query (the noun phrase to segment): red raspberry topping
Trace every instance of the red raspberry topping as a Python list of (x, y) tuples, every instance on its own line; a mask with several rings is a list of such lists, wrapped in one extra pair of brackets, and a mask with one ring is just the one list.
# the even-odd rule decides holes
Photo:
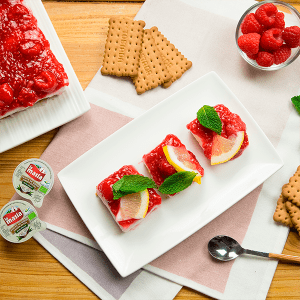
[(260, 44), (260, 45), (262, 49), (271, 51), (279, 49), (279, 47), (281, 47), (283, 43), (282, 34), (282, 30), (278, 28), (271, 28), (263, 33), (261, 37)]
[(13, 91), (9, 84), (5, 83), (1, 85), (0, 86), (0, 98), (1, 102), (0, 103), (0, 107), (5, 105), (9, 105), (13, 100)]
[(274, 24), (275, 20), (275, 16), (277, 12), (278, 11), (276, 6), (274, 4), (270, 3), (266, 3), (258, 8), (255, 13), (256, 20), (257, 19), (260, 23), (260, 24), (270, 27)]
[(56, 77), (52, 72), (48, 71), (43, 71), (40, 75), (34, 78), (34, 84), (37, 89), (46, 92), (50, 92), (54, 91), (58, 84), (56, 78)]
[(300, 28), (297, 26), (293, 26), (285, 28), (282, 34), (282, 37), (286, 44), (291, 48), (295, 48), (299, 46), (300, 44)]
[(242, 51), (248, 54), (257, 54), (259, 50), (259, 45), (261, 36), (257, 33), (250, 33), (242, 35), (238, 39), (238, 45)]
[(21, 43), (19, 49), (22, 54), (29, 56), (36, 56), (40, 54), (43, 49), (43, 48), (42, 44), (36, 41), (34, 41), (28, 40), (30, 41), (25, 41)]
[(33, 106), (34, 104), (38, 99), (38, 98), (35, 92), (29, 88), (22, 88), (17, 99), (19, 103), (25, 106)]
[(176, 173), (176, 169), (171, 165), (168, 162), (166, 158), (161, 158), (161, 159), (158, 163), (158, 168), (163, 176), (165, 178), (166, 178)]
[(274, 58), (273, 54), (264, 51), (260, 51), (257, 56), (256, 61), (258, 65), (265, 67), (270, 67), (274, 62)]
[(285, 28), (284, 13), (280, 12), (277, 12), (275, 16), (275, 21), (273, 25), (273, 28), (278, 28), (283, 30)]
[(252, 33), (260, 33), (262, 29), (262, 27), (260, 23), (256, 20), (255, 15), (254, 13), (249, 13), (244, 19), (241, 25), (241, 30), (243, 34)]
[(291, 55), (291, 47), (290, 49), (287, 45), (283, 45), (277, 50), (273, 52), (274, 58), (274, 63), (277, 65), (282, 63), (286, 61)]
[(13, 52), (17, 50), (19, 46), (19, 41), (21, 37), (19, 35), (15, 34), (11, 34), (10, 36), (5, 39), (4, 38), (3, 45), (4, 51), (8, 51)]
[(17, 5), (12, 6), (9, 11), (8, 16), (9, 19), (16, 20), (20, 19), (20, 18), (28, 16), (27, 18), (31, 18), (29, 10), (24, 6), (20, 4), (15, 4)]

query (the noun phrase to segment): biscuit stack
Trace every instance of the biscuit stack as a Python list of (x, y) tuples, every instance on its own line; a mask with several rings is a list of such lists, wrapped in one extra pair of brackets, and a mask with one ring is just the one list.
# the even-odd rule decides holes
[(167, 40), (162, 33), (158, 31), (157, 26), (150, 29), (144, 29), (145, 25), (145, 21), (135, 21), (128, 19), (111, 18), (109, 21), (109, 29), (105, 47), (103, 66), (101, 70), (102, 75), (110, 75), (131, 77), (136, 89), (137, 93), (141, 94), (148, 90), (155, 88), (160, 85), (166, 88), (170, 86), (175, 81), (182, 76), (182, 74), (192, 66), (192, 62), (188, 60), (176, 49), (174, 45)]
[(285, 184), (282, 188), (282, 192), (277, 202), (277, 206), (273, 218), (277, 222), (282, 223), (290, 227), (294, 227), (300, 235), (300, 165), (294, 175), (290, 178), (289, 183)]

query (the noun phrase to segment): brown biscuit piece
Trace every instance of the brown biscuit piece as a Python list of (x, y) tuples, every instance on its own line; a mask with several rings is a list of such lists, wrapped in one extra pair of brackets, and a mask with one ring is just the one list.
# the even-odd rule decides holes
[(297, 170), (294, 175), (290, 178), (289, 183), (285, 186), (283, 186), (282, 191), (282, 195), (290, 201), (294, 203), (296, 205), (300, 207), (300, 166), (298, 166)]
[(142, 48), (139, 65), (138, 74), (133, 80), (137, 93), (141, 94), (148, 90), (152, 89), (158, 86), (171, 79), (171, 76), (164, 64), (163, 59), (155, 44), (154, 40), (149, 29), (144, 30), (144, 34)]
[(274, 221), (279, 222), (290, 227), (293, 227), (293, 224), (290, 217), (289, 212), (288, 212), (285, 204), (286, 202), (286, 198), (282, 196), (282, 194), (281, 194), (277, 202), (277, 206), (273, 216)]
[(111, 18), (109, 21), (109, 29), (105, 47), (103, 66), (100, 71), (104, 75), (128, 76), (132, 77), (138, 75), (138, 69), (144, 31), (145, 21), (134, 21), (129, 19)]
[(291, 220), (294, 226), (297, 230), (300, 235), (300, 208), (294, 204), (290, 201), (286, 201), (285, 205), (290, 215)]
[(192, 67), (192, 62), (186, 59), (175, 47), (158, 29), (157, 27), (152, 27), (150, 30), (155, 42), (156, 46), (161, 53), (164, 62), (166, 66), (172, 77), (169, 81), (165, 82), (162, 86), (166, 88), (170, 86), (173, 82), (181, 77), (183, 73), (187, 70)]

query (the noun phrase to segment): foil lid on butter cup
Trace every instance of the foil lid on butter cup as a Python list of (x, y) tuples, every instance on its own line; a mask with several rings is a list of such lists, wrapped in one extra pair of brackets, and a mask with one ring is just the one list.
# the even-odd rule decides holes
[(13, 176), (13, 185), (17, 193), (22, 197), (31, 201), (35, 207), (41, 207), (43, 202), (44, 197), (49, 193), (53, 186), (54, 182), (54, 175), (53, 171), (49, 165), (45, 161), (38, 159), (28, 159), (19, 164), (15, 170)]
[(46, 223), (40, 220), (37, 213), (36, 209), (31, 204), (26, 201), (22, 200), (16, 200), (10, 202), (3, 207), (0, 212), (0, 235), (8, 241), (14, 243), (21, 243), (26, 241), (32, 237), (36, 232), (46, 230)]

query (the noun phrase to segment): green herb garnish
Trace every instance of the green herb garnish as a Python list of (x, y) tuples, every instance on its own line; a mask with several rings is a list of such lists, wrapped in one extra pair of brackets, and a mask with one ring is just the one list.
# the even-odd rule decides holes
[(112, 187), (113, 191), (113, 199), (116, 200), (126, 195), (136, 193), (144, 190), (148, 188), (157, 188), (155, 182), (151, 179), (147, 177), (145, 177), (141, 175), (124, 175), (121, 179), (116, 182)]
[(158, 189), (161, 193), (166, 194), (174, 194), (179, 192), (185, 189), (191, 185), (193, 181), (193, 180), (197, 174), (196, 172), (186, 171), (181, 171), (183, 172), (178, 172), (172, 175), (167, 178), (166, 179)]
[(291, 100), (295, 107), (298, 113), (300, 114), (300, 96), (295, 96), (291, 98)]
[(209, 129), (210, 129), (219, 134), (221, 134), (222, 128), (222, 123), (220, 118), (214, 107), (208, 106), (209, 105), (205, 105), (197, 111), (197, 118), (200, 123), (200, 124)]

